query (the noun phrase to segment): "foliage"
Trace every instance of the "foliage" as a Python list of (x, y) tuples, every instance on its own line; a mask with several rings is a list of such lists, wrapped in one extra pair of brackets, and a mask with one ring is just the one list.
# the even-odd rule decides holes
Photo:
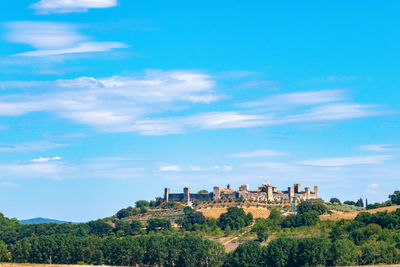
[(327, 209), (330, 210), (334, 210), (344, 212), (348, 212), (361, 211), (365, 209), (362, 207), (357, 207), (359, 206), (345, 204), (345, 201), (343, 204), (333, 203), (335, 204), (327, 203), (326, 202)]
[(234, 230), (238, 230), (246, 226), (248, 226), (252, 223), (253, 219), (253, 217), (251, 213), (246, 214), (242, 208), (233, 207), (229, 207), (226, 213), (221, 214), (218, 221), (218, 225), (221, 229), (225, 230), (229, 225), (229, 229)]
[(245, 267), (256, 266), (265, 266), (264, 260), (265, 258), (264, 253), (265, 253), (263, 249), (258, 242), (247, 242), (240, 245), (232, 252), (228, 254), (223, 267), (228, 267), (241, 266)]
[(318, 213), (314, 210), (312, 210), (307, 212), (295, 215), (290, 215), (286, 217), (282, 220), (281, 225), (284, 228), (296, 227), (305, 226), (310, 226), (314, 225), (319, 221), (319, 217)]
[(308, 212), (314, 210), (312, 211), (316, 211), (319, 215), (323, 214), (327, 212), (327, 208), (325, 204), (322, 200), (317, 199), (313, 199), (311, 200), (307, 200), (303, 201), (298, 205), (297, 209), (300, 214)]
[(2, 241), (0, 239), (0, 262), (10, 262), (11, 260), (11, 255), (8, 250), (6, 244)]
[(277, 225), (280, 224), (281, 220), (281, 215), (279, 210), (275, 208), (271, 210), (270, 213), (269, 217), (268, 217), (273, 223)]
[(171, 228), (171, 224), (169, 220), (163, 219), (151, 219), (149, 220), (148, 221), (147, 232), (155, 231), (170, 230)]
[(176, 221), (186, 230), (191, 231), (196, 229), (196, 226), (203, 225), (206, 221), (205, 217), (204, 216), (201, 212), (197, 212), (193, 210), (193, 209), (189, 207), (185, 207), (184, 209), (184, 213), (185, 215), (183, 219)]
[(400, 192), (399, 190), (395, 190), (393, 194), (389, 195), (389, 198), (392, 203), (398, 205), (400, 205)]
[(201, 190), (199, 190), (198, 193), (201, 194), (208, 194), (209, 192), (207, 190), (203, 189)]
[(334, 203), (341, 204), (341, 201), (337, 198), (334, 197), (332, 198), (328, 201), (332, 204), (336, 204)]
[(356, 202), (352, 201), (344, 201), (343, 204), (354, 206), (356, 206)]
[(140, 209), (131, 207), (127, 207), (129, 208), (125, 208), (118, 211), (116, 215), (118, 219), (121, 219), (129, 217), (136, 215), (140, 213)]

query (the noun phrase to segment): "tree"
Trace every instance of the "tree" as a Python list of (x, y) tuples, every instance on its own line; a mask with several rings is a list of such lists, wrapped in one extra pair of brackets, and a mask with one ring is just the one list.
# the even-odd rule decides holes
[(132, 233), (133, 234), (135, 235), (141, 233), (141, 231), (144, 227), (142, 223), (140, 221), (136, 220), (132, 220), (131, 224), (130, 225)]
[(200, 191), (199, 189), (198, 194), (208, 194), (209, 192), (207, 190), (203, 189), (201, 190)]
[(332, 261), (330, 265), (337, 266), (339, 266), (356, 265), (357, 261), (358, 254), (358, 250), (354, 243), (347, 239), (340, 239), (333, 242), (331, 247)]
[(361, 197), (358, 201), (357, 199), (356, 206), (359, 207), (364, 207), (364, 203), (362, 198)]
[(396, 190), (395, 192), (394, 190), (394, 193), (389, 195), (389, 198), (393, 204), (400, 205), (400, 191)]
[(10, 262), (11, 260), (11, 255), (7, 248), (6, 244), (2, 241), (0, 239), (0, 262)]
[(90, 228), (90, 233), (98, 236), (101, 237), (104, 235), (106, 235), (112, 230), (112, 226), (106, 222), (100, 219), (98, 220), (89, 222), (88, 225)]
[(151, 205), (150, 204), (148, 201), (144, 200), (139, 200), (135, 202), (135, 204), (136, 208), (140, 208), (139, 209), (143, 208), (147, 208)]
[(163, 219), (151, 219), (149, 220), (148, 221), (147, 232), (156, 231), (168, 230), (171, 229), (171, 224), (169, 220)]
[(344, 201), (343, 204), (349, 205), (356, 206), (356, 202), (352, 201)]
[(297, 251), (295, 259), (296, 265), (294, 266), (316, 266), (321, 265), (326, 266), (326, 263), (329, 258), (330, 252), (330, 243), (328, 239), (324, 237), (311, 237), (307, 238), (301, 238), (298, 240)]
[(292, 266), (297, 266), (295, 260), (295, 256), (297, 252), (298, 243), (297, 239), (290, 238), (286, 237), (279, 237), (268, 244), (266, 256), (267, 262), (267, 266), (281, 267)]
[(264, 266), (266, 265), (264, 261), (265, 258), (263, 249), (259, 243), (254, 241), (250, 241), (240, 245), (232, 252), (228, 254), (224, 264), (224, 266), (229, 267), (237, 267)]
[(221, 229), (225, 230), (228, 225), (230, 229), (234, 230), (238, 230), (246, 226), (248, 226), (252, 223), (253, 219), (253, 217), (250, 212), (247, 216), (246, 214), (242, 208), (233, 207), (229, 207), (226, 213), (221, 214), (218, 220), (218, 225)]
[(298, 213), (305, 213), (312, 210), (316, 211), (319, 215), (323, 214), (327, 212), (327, 208), (323, 201), (318, 199), (314, 199), (310, 200), (303, 201), (297, 206)]
[(338, 203), (336, 204), (341, 204), (341, 202), (338, 198), (334, 197), (332, 198), (331, 198), (329, 202), (333, 204)]
[(279, 210), (275, 208), (273, 208), (270, 212), (270, 214), (268, 218), (276, 225), (278, 225), (280, 223), (281, 219), (281, 215)]

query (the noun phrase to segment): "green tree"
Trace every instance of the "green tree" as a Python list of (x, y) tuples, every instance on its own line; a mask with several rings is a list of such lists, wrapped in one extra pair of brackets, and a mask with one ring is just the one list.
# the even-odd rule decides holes
[(334, 197), (330, 199), (329, 202), (333, 204), (338, 203), (336, 204), (341, 204), (341, 202), (338, 198)]
[(323, 214), (327, 212), (327, 208), (323, 201), (318, 199), (314, 199), (310, 200), (303, 201), (297, 206), (298, 213), (305, 213), (313, 210), (317, 212), (319, 215)]
[(271, 241), (266, 249), (266, 256), (267, 266), (281, 267), (292, 266), (297, 266), (295, 260), (295, 256), (297, 252), (298, 242), (296, 239), (285, 237), (280, 237), (272, 241)]
[(147, 208), (151, 205), (150, 204), (148, 201), (144, 200), (139, 200), (135, 202), (136, 209), (137, 208)]
[(7, 248), (6, 244), (2, 241), (0, 239), (0, 262), (10, 262), (11, 260), (11, 255)]
[(361, 197), (358, 201), (357, 199), (356, 206), (359, 207), (364, 207), (364, 203), (362, 198)]
[(148, 221), (147, 232), (155, 231), (170, 230), (171, 228), (171, 224), (169, 220), (163, 219), (151, 219), (149, 220)]
[(250, 267), (265, 266), (265, 260), (264, 262), (265, 257), (263, 249), (258, 242), (250, 241), (240, 245), (232, 252), (228, 254), (224, 264), (224, 266), (229, 267)]
[(270, 214), (268, 218), (276, 225), (278, 225), (280, 223), (281, 219), (281, 215), (279, 210), (275, 208), (273, 208), (272, 210), (271, 208)]
[(359, 254), (358, 250), (354, 243), (349, 240), (345, 239), (339, 239), (341, 240), (337, 240), (332, 243), (331, 251), (332, 259), (331, 265), (336, 266), (356, 265)]
[(326, 266), (326, 263), (329, 258), (330, 254), (330, 243), (328, 239), (324, 237), (311, 237), (307, 238), (300, 238), (298, 241), (298, 245), (297, 252), (295, 260), (297, 266), (314, 266), (321, 265)]
[(395, 190), (397, 191), (394, 191), (394, 193), (389, 195), (389, 198), (392, 203), (398, 205), (400, 205), (400, 192), (399, 190)]
[(229, 207), (226, 213), (221, 214), (218, 220), (218, 225), (220, 228), (224, 230), (229, 226), (230, 229), (234, 230), (238, 230), (242, 228), (251, 224), (253, 220), (252, 214), (248, 213), (251, 215), (246, 215), (246, 214), (242, 208), (233, 207)]
[(90, 233), (98, 236), (101, 237), (108, 234), (112, 229), (112, 226), (106, 222), (100, 219), (99, 220), (93, 221), (91, 221), (87, 223), (90, 228)]

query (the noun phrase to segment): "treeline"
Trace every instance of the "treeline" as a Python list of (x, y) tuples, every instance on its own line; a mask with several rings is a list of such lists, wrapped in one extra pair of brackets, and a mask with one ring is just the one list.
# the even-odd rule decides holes
[(66, 264), (83, 264), (129, 266), (143, 265), (156, 266), (221, 266), (225, 258), (225, 251), (223, 246), (219, 243), (188, 235), (183, 236), (166, 234), (158, 234), (135, 237), (130, 236), (122, 238), (111, 236), (104, 238), (90, 236), (86, 237), (80, 237), (64, 234), (47, 236), (29, 237), (21, 240), (10, 246), (10, 256), (13, 261), (19, 263), (43, 263)]

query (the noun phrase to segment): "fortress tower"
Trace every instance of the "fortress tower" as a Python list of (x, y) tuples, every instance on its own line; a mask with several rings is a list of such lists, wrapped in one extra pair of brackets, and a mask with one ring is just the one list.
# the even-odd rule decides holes
[(216, 200), (220, 199), (220, 188), (215, 186), (213, 189), (213, 199)]
[(184, 202), (186, 202), (186, 203), (190, 202), (190, 190), (191, 192), (190, 188), (186, 187), (184, 189)]
[(318, 186), (315, 185), (314, 188), (314, 192), (316, 200), (318, 197)]
[(171, 188), (165, 188), (164, 199), (164, 201), (168, 202), (169, 201), (170, 189)]
[(306, 199), (310, 199), (311, 194), (310, 187), (305, 187), (305, 189)]
[(301, 184), (294, 184), (294, 193), (301, 193)]

